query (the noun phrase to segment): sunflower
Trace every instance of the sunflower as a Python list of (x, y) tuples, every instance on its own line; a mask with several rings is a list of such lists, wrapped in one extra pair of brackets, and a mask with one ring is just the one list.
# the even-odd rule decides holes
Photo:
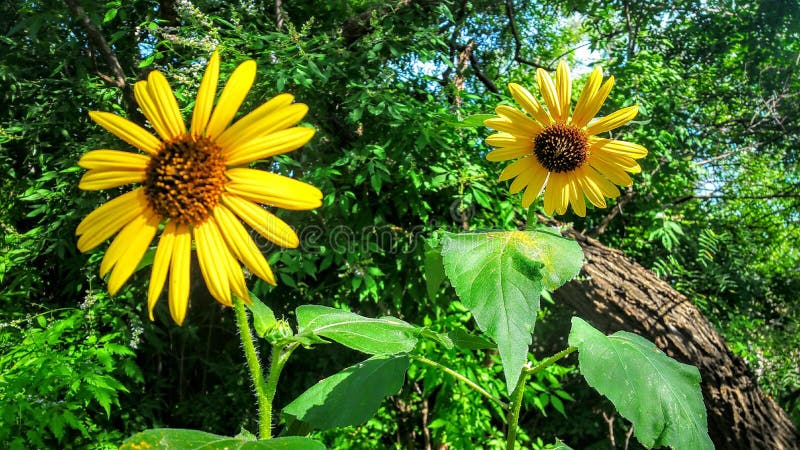
[(569, 204), (577, 215), (585, 216), (586, 206), (584, 195), (595, 207), (606, 208), (605, 197), (616, 198), (620, 193), (616, 185), (631, 186), (632, 180), (626, 172), (638, 173), (642, 170), (635, 160), (646, 156), (647, 151), (643, 146), (629, 142), (596, 136), (629, 123), (638, 114), (638, 105), (629, 106), (593, 121), (608, 95), (614, 83), (614, 76), (610, 77), (601, 85), (603, 76), (601, 68), (594, 68), (574, 108), (571, 112), (571, 82), (568, 66), (562, 61), (556, 70), (555, 83), (544, 69), (537, 69), (536, 77), (546, 110), (526, 88), (512, 82), (508, 86), (513, 97), (526, 113), (506, 105), (499, 105), (495, 110), (498, 116), (485, 120), (485, 125), (500, 132), (490, 135), (485, 141), (496, 148), (485, 157), (491, 161), (517, 160), (505, 167), (500, 176), (500, 181), (514, 179), (509, 189), (512, 194), (525, 189), (522, 200), (523, 207), (527, 208), (544, 188), (544, 209), (547, 214), (564, 214)]
[(322, 192), (311, 185), (283, 176), (246, 167), (254, 161), (294, 150), (308, 142), (314, 133), (313, 129), (296, 126), (309, 110), (305, 104), (293, 103), (293, 96), (286, 94), (276, 96), (231, 125), (255, 78), (256, 64), (252, 60), (241, 63), (230, 76), (215, 105), (220, 63), (218, 52), (213, 52), (200, 84), (189, 130), (184, 122), (172, 90), (163, 74), (155, 70), (134, 86), (135, 99), (158, 137), (133, 122), (112, 113), (93, 111), (89, 113), (92, 120), (122, 140), (137, 148), (141, 153), (105, 149), (89, 151), (79, 161), (78, 165), (87, 170), (78, 186), (85, 190), (104, 190), (135, 183), (138, 187), (109, 201), (89, 214), (77, 227), (78, 249), (83, 252), (89, 251), (116, 234), (100, 265), (101, 278), (110, 272), (107, 283), (109, 293), (114, 295), (133, 273), (160, 229), (148, 290), (149, 318), (169, 276), (168, 299), (171, 316), (178, 325), (183, 322), (188, 308), (191, 252), (194, 245), (199, 268), (211, 295), (223, 305), (232, 306), (232, 292), (249, 303), (249, 296), (240, 262), (256, 275), (274, 286), (275, 279), (268, 263), (242, 223), (246, 223), (266, 239), (282, 247), (293, 248), (300, 244), (297, 235), (289, 225), (259, 205), (264, 204), (291, 210), (307, 210), (321, 206)]

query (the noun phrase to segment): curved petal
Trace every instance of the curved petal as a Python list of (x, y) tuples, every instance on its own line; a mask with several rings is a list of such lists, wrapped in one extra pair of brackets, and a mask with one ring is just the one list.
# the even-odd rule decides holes
[(238, 110), (248, 93), (254, 81), (256, 72), (256, 63), (251, 59), (240, 64), (234, 71), (229, 78), (210, 117), (205, 133), (208, 138), (214, 139), (222, 133), (232, 121)]
[(574, 212), (581, 217), (585, 217), (586, 213), (586, 206), (583, 192), (574, 172), (569, 172), (569, 183), (570, 187), (569, 191), (570, 197), (570, 203)]
[(517, 136), (504, 132), (498, 132), (486, 137), (485, 142), (490, 145), (496, 147), (516, 147), (516, 148), (529, 146), (533, 150), (533, 140), (527, 137)]
[(149, 208), (143, 188), (139, 188), (114, 198), (96, 209), (81, 221), (76, 230), (76, 234), (79, 238), (77, 244), (78, 249), (82, 252), (90, 250), (118, 232), (121, 228), (129, 223), (136, 217), (143, 214)]
[(169, 290), (168, 299), (170, 314), (173, 319), (178, 325), (182, 325), (185, 318), (188, 307), (190, 288), (190, 277), (191, 249), (192, 235), (188, 226), (184, 224), (178, 224), (175, 229), (169, 273)]
[(171, 135), (171, 131), (164, 122), (160, 115), (158, 106), (152, 97), (147, 87), (148, 81), (141, 80), (135, 83), (134, 88), (134, 95), (136, 100), (140, 107), (141, 111), (157, 134), (165, 141), (169, 140)]
[(256, 204), (233, 195), (223, 193), (221, 200), (223, 204), (229, 208), (234, 214), (240, 218), (263, 237), (279, 246), (286, 248), (296, 248), (299, 244), (299, 238), (293, 229), (285, 222), (273, 214)]
[(549, 114), (540, 104), (530, 92), (522, 86), (515, 83), (509, 83), (508, 87), (515, 101), (522, 106), (524, 110), (538, 121), (543, 126), (552, 125), (553, 121)]
[[(108, 280), (108, 291), (111, 295), (115, 295), (122, 286), (130, 277), (133, 273), (147, 250), (157, 231), (161, 219), (153, 212), (149, 212), (149, 214), (140, 216), (125, 227), (120, 233), (112, 244), (112, 246), (118, 241), (123, 241), (124, 250), (117, 260), (111, 273)], [(111, 245), (109, 251), (106, 256), (110, 255)]]
[(602, 68), (597, 66), (590, 75), (577, 101), (571, 123), (578, 128), (582, 128), (592, 117), (586, 115), (587, 108), (589, 105), (589, 101), (594, 97), (598, 90), (602, 81)]
[(558, 93), (550, 76), (544, 69), (538, 68), (536, 74), (537, 83), (545, 103), (546, 104), (551, 115), (555, 121), (561, 121), (561, 115)]
[(552, 183), (555, 177), (555, 185), (561, 187), (560, 192), (558, 192), (556, 197), (557, 201), (556, 206), (556, 210), (557, 214), (561, 215), (565, 214), (569, 205), (571, 186), (569, 182), (569, 172), (563, 173), (551, 173), (550, 179)]
[(553, 212), (557, 209), (561, 201), (560, 197), (563, 187), (564, 186), (560, 183), (561, 179), (554, 173), (550, 173), (544, 193), (544, 210), (547, 215), (553, 215)]
[(529, 185), (532, 180), (532, 173), (529, 171), (525, 171), (515, 178), (509, 187), (509, 194), (515, 194), (520, 191), (524, 188)]
[(633, 173), (641, 173), (641, 168), (635, 160), (629, 157), (607, 152), (602, 149), (596, 149), (591, 154), (593, 158), (601, 159), (607, 163), (615, 165), (628, 172)]
[(549, 172), (541, 165), (536, 165), (538, 166), (534, 171), (531, 178), (531, 181), (528, 185), (523, 195), (522, 201), (522, 205), (524, 208), (528, 208), (541, 192), (543, 187), (547, 180)]
[(592, 180), (586, 173), (586, 165), (575, 170), (575, 176), (581, 190), (589, 201), (596, 207), (600, 208), (604, 208), (607, 206), (603, 195), (603, 191)]
[(305, 210), (317, 208), (322, 204), (322, 192), (312, 185), (287, 177), (259, 170), (243, 168), (235, 168), (225, 171), (230, 181), (226, 186), (226, 191), (255, 202), (273, 205), (281, 208), (293, 210)]
[(611, 182), (589, 165), (585, 164), (581, 167), (584, 170), (585, 180), (598, 188), (603, 197), (611, 198), (615, 198), (620, 195), (619, 189)]
[(597, 149), (601, 149), (605, 152), (612, 153), (617, 155), (624, 156), (634, 159), (638, 159), (646, 156), (648, 153), (647, 149), (641, 145), (625, 141), (594, 137), (590, 137), (589, 141), (592, 151), (596, 151)]
[(275, 132), (250, 141), (246, 144), (237, 147), (235, 151), (231, 151), (226, 158), (226, 165), (233, 166), (244, 164), (289, 152), (299, 148), (306, 144), (315, 135), (315, 130), (311, 128), (299, 126)]
[(219, 73), (220, 59), (218, 51), (215, 50), (211, 55), (199, 87), (192, 116), (191, 127), (191, 133), (196, 136), (203, 135), (211, 114), (216, 93), (217, 86), (219, 79)]
[(86, 172), (82, 177), (79, 183), (79, 188), (83, 190), (104, 190), (132, 183), (139, 183), (144, 181), (147, 173), (143, 170), (102, 170), (94, 169)]
[(594, 135), (615, 129), (633, 120), (638, 113), (638, 105), (633, 105), (619, 110), (592, 123), (587, 127), (586, 132), (587, 135)]
[(573, 119), (572, 124), (578, 128), (581, 128), (591, 121), (599, 111), (609, 94), (614, 84), (615, 79), (611, 75), (606, 81), (592, 97), (587, 100), (585, 108), (581, 115), (580, 120)]
[(608, 163), (601, 159), (596, 157), (596, 155), (592, 155), (587, 159), (587, 163), (610, 181), (621, 186), (628, 186), (632, 185), (632, 181), (629, 175), (620, 167), (616, 165)]
[(566, 122), (570, 112), (571, 94), (571, 82), (569, 69), (566, 63), (562, 60), (557, 67), (556, 76), (556, 86), (558, 97), (559, 109), (560, 113), (557, 120)]
[(531, 156), (532, 157), (526, 157), (512, 163), (505, 167), (498, 179), (500, 181), (504, 181), (516, 177), (525, 171), (531, 171), (540, 167), (544, 168), (538, 162), (535, 157)]
[(152, 71), (148, 76), (148, 81), (146, 85), (151, 100), (153, 100), (159, 115), (169, 134), (170, 139), (186, 134), (186, 127), (173, 92), (167, 80), (161, 72), (157, 71)]
[(511, 134), (515, 134), (527, 136), (532, 138), (540, 132), (544, 128), (540, 124), (515, 108), (504, 105), (499, 105), (495, 110), (499, 116), (511, 122), (515, 127), (517, 131)]
[(263, 254), (237, 218), (227, 208), (219, 203), (214, 210), (214, 217), (218, 224), (222, 232), (223, 237), (236, 258), (242, 262), (252, 272), (260, 278), (272, 285), (276, 285), (275, 279), (270, 267)]
[(138, 125), (126, 119), (111, 113), (96, 111), (91, 111), (89, 114), (91, 119), (99, 125), (119, 138), (129, 144), (151, 155), (157, 154), (162, 145), (160, 141), (146, 130)]
[(172, 221), (167, 224), (162, 232), (157, 245), (151, 271), (150, 281), (148, 287), (148, 295), (147, 299), (148, 307), (149, 320), (154, 321), (153, 311), (163, 289), (169, 269), (170, 262), (172, 257), (175, 239), (175, 222)]
[(216, 141), (222, 148), (225, 154), (235, 151), (237, 147), (253, 139), (277, 130), (286, 128), (295, 125), (304, 117), (308, 110), (307, 105), (300, 103), (292, 104), (294, 97), (289, 94), (280, 94), (263, 104), (240, 119), (223, 131)]
[(532, 154), (533, 149), (532, 146), (520, 147), (506, 147), (497, 149), (490, 152), (485, 156), (488, 161), (504, 161), (524, 157)]
[(78, 162), (78, 166), (87, 169), (116, 170), (145, 170), (151, 158), (149, 156), (140, 154), (123, 151), (102, 149), (90, 151), (84, 154)]
[(214, 298), (222, 304), (228, 306), (232, 305), (232, 301), (229, 276), (227, 268), (227, 259), (225, 253), (229, 251), (225, 248), (215, 224), (210, 216), (205, 222), (193, 228), (196, 245), (196, 253), (200, 269), (209, 291)]

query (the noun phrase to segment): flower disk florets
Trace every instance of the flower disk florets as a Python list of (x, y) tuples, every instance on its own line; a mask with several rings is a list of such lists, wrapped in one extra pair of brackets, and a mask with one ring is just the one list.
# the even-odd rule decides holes
[(534, 153), (541, 165), (550, 172), (557, 173), (569, 172), (583, 165), (587, 157), (588, 139), (585, 133), (573, 126), (562, 123), (556, 123), (546, 128), (534, 138)]
[(145, 192), (151, 208), (163, 218), (174, 220), (181, 224), (199, 225), (205, 221), (217, 205), (226, 182), (225, 172), (226, 166), (220, 147), (211, 139), (186, 134), (178, 137), (164, 144), (158, 154), (152, 157), (147, 168), (144, 184)]

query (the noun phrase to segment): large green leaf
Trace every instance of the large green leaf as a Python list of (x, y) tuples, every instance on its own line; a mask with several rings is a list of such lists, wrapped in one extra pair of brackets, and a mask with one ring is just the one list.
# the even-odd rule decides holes
[(582, 252), (577, 244), (548, 230), (452, 234), (447, 232), (442, 239), (442, 256), (446, 274), (462, 302), (472, 313), (480, 329), (497, 342), (509, 394), (514, 390), (527, 357), (528, 347), (531, 343), (541, 292), (544, 288), (553, 289), (577, 275), (582, 263)]
[(363, 362), (348, 368), (325, 379), (310, 388), (283, 409), (284, 414), (288, 414), (319, 429), (325, 429), (360, 424), (366, 421), (376, 413), (383, 399), (398, 392), (402, 386), (409, 361), (408, 356), (382, 356), (373, 356), (373, 357)]
[(316, 305), (304, 305), (297, 308), (296, 312), (300, 335), (309, 334), (325, 337), (348, 347), (370, 354), (393, 354), (410, 352), (416, 346), (420, 329), (401, 320), (389, 317), (385, 317), (376, 319), (364, 317), (344, 310)]
[(446, 278), (443, 266), (440, 246), (438, 240), (430, 239), (425, 242), (425, 250), (424, 267), (427, 292), (430, 299), (434, 300), (439, 290), (442, 283)]
[(203, 450), (324, 450), (325, 446), (321, 443), (307, 437), (284, 437), (265, 440), (252, 440), (222, 436), (196, 430), (182, 429), (151, 429), (136, 434), (124, 441), (119, 450), (139, 450), (143, 449), (158, 450), (184, 449)]
[(606, 336), (576, 316), (572, 321), (569, 344), (579, 349), (579, 368), (589, 385), (611, 400), (621, 415), (633, 422), (636, 438), (647, 447), (671, 446), (676, 449), (714, 449), (707, 432), (706, 412), (700, 388), (700, 375), (697, 368), (677, 362), (663, 353), (652, 343), (638, 335), (622, 331)]

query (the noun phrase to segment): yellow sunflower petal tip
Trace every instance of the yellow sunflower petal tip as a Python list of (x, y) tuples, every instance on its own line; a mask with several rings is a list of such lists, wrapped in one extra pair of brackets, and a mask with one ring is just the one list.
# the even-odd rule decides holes
[(485, 125), (500, 132), (485, 138), (488, 144), (497, 148), (486, 157), (497, 161), (516, 159), (502, 172), (500, 181), (513, 179), (514, 192), (526, 188), (522, 201), (523, 207), (528, 207), (538, 195), (544, 192), (545, 213), (564, 214), (569, 207), (578, 215), (585, 216), (587, 198), (595, 207), (606, 207), (604, 197), (613, 198), (619, 191), (614, 184), (622, 186), (631, 184), (631, 180), (625, 172), (640, 173), (641, 167), (631, 161), (646, 156), (647, 150), (640, 145), (613, 139), (601, 138), (596, 135), (618, 128), (634, 119), (638, 113), (638, 105), (629, 106), (593, 121), (616, 80), (611, 76), (601, 85), (603, 69), (595, 67), (575, 107), (571, 110), (571, 82), (567, 62), (559, 61), (555, 80), (542, 68), (537, 69), (535, 78), (541, 95), (541, 103), (523, 86), (513, 82), (508, 84), (509, 91), (522, 109), (509, 112), (506, 106), (496, 108), (497, 117), (484, 120)]
[[(176, 324), (183, 324), (188, 308), (192, 242), (203, 252), (202, 275), (206, 284), (220, 303), (230, 305), (233, 292), (240, 296), (247, 292), (240, 264), (275, 286), (275, 279), (264, 256), (244, 228), (243, 221), (277, 244), (300, 244), (288, 225), (261, 207), (262, 198), (273, 204), (309, 209), (321, 206), (323, 193), (315, 187), (280, 175), (253, 169), (246, 169), (280, 181), (276, 183), (231, 183), (236, 166), (245, 165), (260, 159), (294, 150), (305, 144), (314, 133), (314, 129), (294, 127), (309, 109), (305, 104), (293, 103), (294, 97), (283, 93), (269, 108), (271, 113), (261, 120), (238, 123), (237, 140), (224, 141), (219, 139), (235, 116), (255, 77), (256, 61), (246, 60), (236, 68), (219, 98), (214, 105), (220, 53), (216, 49), (211, 55), (201, 86), (201, 93), (191, 125), (192, 131), (187, 131), (173, 92), (163, 74), (153, 70), (146, 81), (137, 82), (134, 89), (136, 98), (145, 116), (161, 138), (128, 120), (109, 112), (89, 111), (90, 119), (146, 154), (106, 150), (86, 154), (78, 163), (90, 170), (82, 177), (80, 188), (105, 189), (131, 183), (140, 183), (141, 187), (115, 198), (88, 215), (76, 229), (79, 251), (88, 251), (117, 234), (102, 264), (103, 273), (109, 273), (108, 288), (112, 296), (127, 282), (156, 235), (159, 224), (166, 224), (156, 246), (156, 262), (151, 272), (151, 285), (148, 291), (148, 317), (154, 318), (153, 311), (165, 283), (169, 292), (169, 311)], [(235, 205), (221, 223), (214, 220), (223, 204)], [(303, 189), (283, 189), (284, 186), (297, 186)]]

